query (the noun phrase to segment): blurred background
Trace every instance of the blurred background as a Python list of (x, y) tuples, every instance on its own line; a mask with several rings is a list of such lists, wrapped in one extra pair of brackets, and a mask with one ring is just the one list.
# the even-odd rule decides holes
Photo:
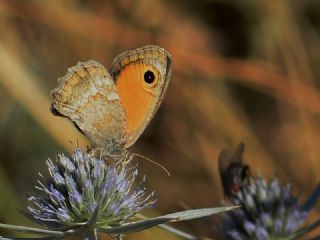
[[(52, 116), (49, 110), (51, 99), (49, 92), (57, 86), (57, 79), (65, 74), (68, 68), (83, 60), (94, 59), (109, 68), (114, 57), (123, 51), (154, 43), (167, 49), (173, 56), (173, 72), (170, 87), (159, 111), (132, 151), (150, 158), (166, 167), (172, 173), (169, 178), (158, 166), (140, 159), (141, 175), (146, 174), (148, 189), (157, 191), (158, 203), (147, 215), (152, 216), (183, 210), (187, 206), (194, 208), (221, 206), (222, 190), (217, 168), (217, 157), (222, 148), (234, 148), (242, 140), (246, 145), (245, 162), (250, 165), (252, 172), (269, 178), (277, 174), (283, 183), (291, 182), (302, 201), (310, 194), (320, 180), (320, 67), (320, 2), (316, 0), (303, 1), (213, 0), (162, 0), (158, 1), (140, 0), (121, 0), (117, 1), (97, 0), (55, 0), (27, 1), (1, 0), (0, 6), (0, 222), (15, 224), (32, 224), (18, 213), (17, 209), (25, 209), (27, 192), (34, 192), (38, 172), (46, 173), (45, 160), (61, 152), (70, 153), (78, 140), (81, 146), (86, 146), (86, 140), (67, 120)], [(210, 225), (201, 220), (173, 225), (197, 235), (215, 237)], [(180, 239), (160, 229), (155, 228), (141, 233), (129, 235), (128, 239)], [(320, 217), (319, 203), (307, 222), (311, 222)]]

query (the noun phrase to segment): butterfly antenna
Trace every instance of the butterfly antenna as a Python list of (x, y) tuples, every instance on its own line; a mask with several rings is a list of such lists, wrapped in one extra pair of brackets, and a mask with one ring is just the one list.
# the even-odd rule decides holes
[[(77, 137), (76, 142), (76, 148), (79, 148), (79, 140)], [(69, 144), (71, 144), (74, 148), (74, 142), (71, 140), (69, 140)]]
[(170, 172), (162, 165), (156, 162), (151, 159), (139, 154), (134, 153), (134, 155), (146, 160), (154, 164), (159, 167), (169, 176), (171, 176)]

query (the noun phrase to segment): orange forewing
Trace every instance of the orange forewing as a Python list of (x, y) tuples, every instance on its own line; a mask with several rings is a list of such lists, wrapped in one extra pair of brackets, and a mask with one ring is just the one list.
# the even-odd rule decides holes
[[(160, 76), (157, 70), (150, 65), (140, 63), (135, 64), (127, 65), (121, 72), (116, 81), (116, 85), (121, 101), (123, 107), (126, 115), (126, 125), (125, 134), (127, 139), (130, 139), (130, 136), (135, 134), (138, 131), (145, 125), (150, 113), (158, 100), (158, 96), (154, 92), (158, 82)], [(144, 80), (144, 73), (150, 69), (155, 75), (155, 81), (151, 84), (147, 84)]]

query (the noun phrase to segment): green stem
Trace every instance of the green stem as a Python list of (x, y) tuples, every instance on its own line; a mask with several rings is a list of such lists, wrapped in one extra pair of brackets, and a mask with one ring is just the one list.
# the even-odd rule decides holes
[(89, 231), (84, 233), (84, 238), (82, 239), (87, 240), (98, 240), (98, 238), (97, 234), (96, 229), (92, 229), (92, 231)]
[(20, 226), (13, 225), (7, 224), (1, 224), (0, 222), (0, 229), (14, 230), (15, 231), (27, 233), (34, 234), (43, 234), (55, 236), (64, 236), (64, 232), (58, 231), (47, 230), (43, 229), (35, 228)]

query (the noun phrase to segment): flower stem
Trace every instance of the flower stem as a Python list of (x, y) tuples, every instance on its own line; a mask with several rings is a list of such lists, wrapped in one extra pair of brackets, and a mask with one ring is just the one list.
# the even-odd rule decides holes
[(82, 239), (87, 240), (98, 240), (97, 232), (96, 229), (92, 229), (92, 230), (85, 233), (84, 234), (84, 238)]

